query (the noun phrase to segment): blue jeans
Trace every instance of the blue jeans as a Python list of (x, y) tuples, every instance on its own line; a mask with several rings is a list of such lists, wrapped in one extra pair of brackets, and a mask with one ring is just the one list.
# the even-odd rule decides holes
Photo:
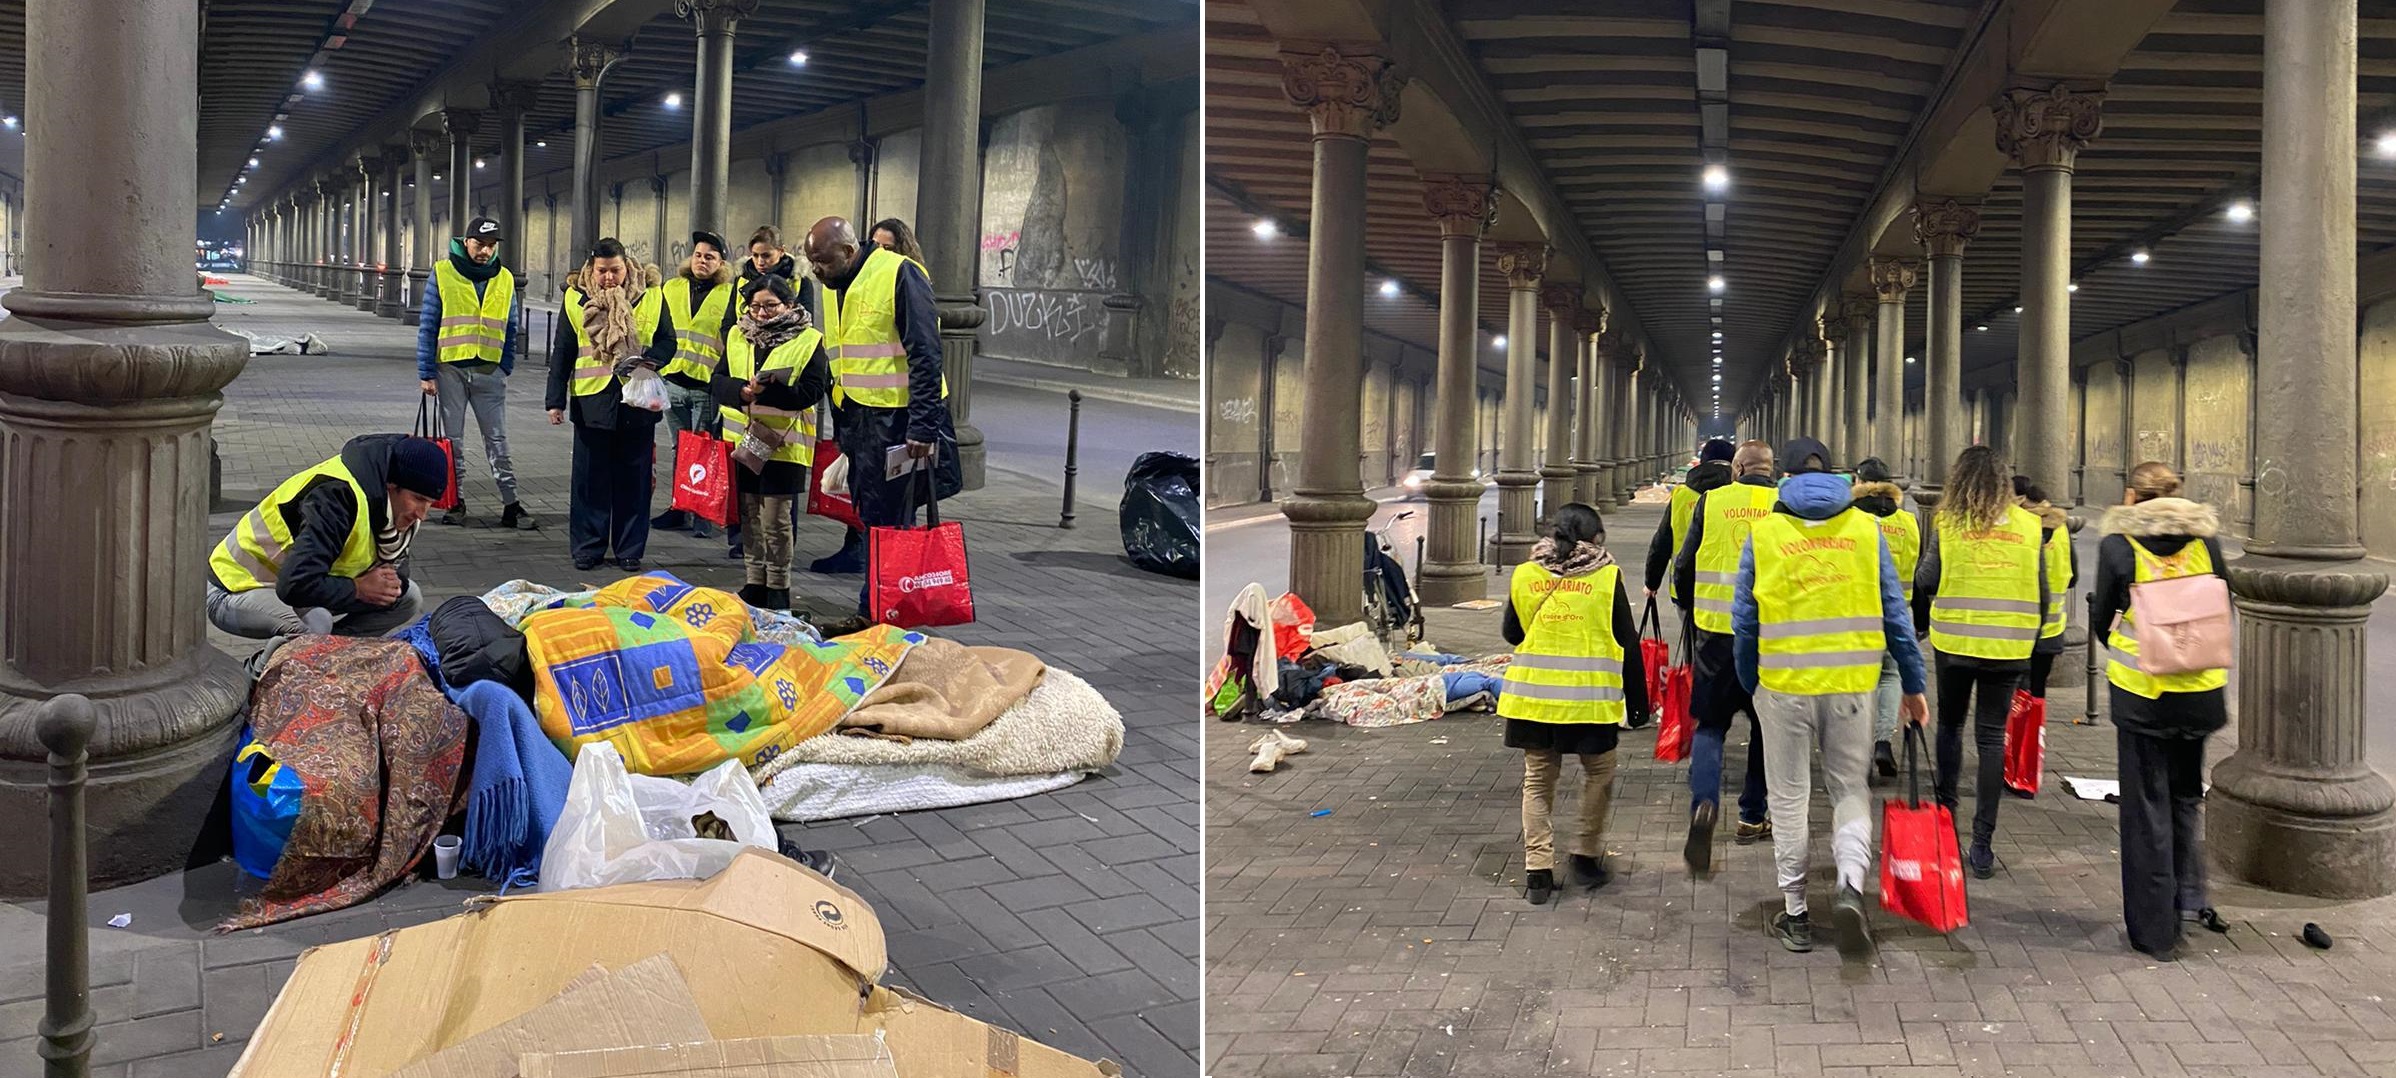
[[(1701, 725), (1695, 732), (1692, 745), (1690, 780), (1692, 794), (1691, 811), (1705, 803), (1719, 803), (1723, 780), (1723, 760), (1728, 727), (1722, 726), (1709, 728)], [(1750, 738), (1743, 784), (1738, 800), (1740, 822), (1759, 823), (1768, 818), (1762, 733), (1756, 716), (1749, 714)]]

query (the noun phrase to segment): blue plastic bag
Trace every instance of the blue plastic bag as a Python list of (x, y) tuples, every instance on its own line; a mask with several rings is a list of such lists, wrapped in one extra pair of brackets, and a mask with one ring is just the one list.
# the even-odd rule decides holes
[(231, 765), (231, 809), (234, 858), (242, 869), (262, 879), (270, 877), (302, 807), (303, 784), (299, 775), (273, 759), (264, 745), (250, 738), (248, 729), (243, 730), (243, 744)]

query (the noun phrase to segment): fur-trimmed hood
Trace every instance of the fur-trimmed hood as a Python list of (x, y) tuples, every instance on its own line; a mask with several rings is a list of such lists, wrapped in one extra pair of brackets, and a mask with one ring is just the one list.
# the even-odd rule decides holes
[(2065, 510), (2045, 501), (2030, 501), (2025, 500), (2017, 502), (2021, 508), (2040, 518), (2043, 528), (2062, 530), (2068, 530), (2068, 515)]
[(699, 277), (693, 273), (693, 261), (687, 258), (677, 272), (679, 276), (694, 282), (720, 286), (731, 283), (734, 278), (734, 272), (730, 263), (719, 260), (715, 272), (706, 278)]
[(2177, 497), (2162, 497), (2131, 505), (2118, 506), (2108, 509), (2100, 523), (2101, 534), (2139, 537), (2185, 537), (2203, 539), (2216, 537), (2219, 527), (2218, 513), (2212, 506)]
[(1903, 496), (1901, 489), (1892, 482), (1858, 480), (1851, 487), (1851, 497), (1854, 505), (1875, 516), (1885, 517), (1894, 514), (1902, 504)]
[[(634, 278), (642, 284), (641, 292), (657, 287), (662, 284), (662, 275), (658, 267), (653, 264), (641, 263), (635, 260), (634, 264), (639, 271)], [(587, 259), (584, 264), (568, 274), (565, 279), (565, 288), (581, 289), (585, 274), (590, 270), (590, 263)]]

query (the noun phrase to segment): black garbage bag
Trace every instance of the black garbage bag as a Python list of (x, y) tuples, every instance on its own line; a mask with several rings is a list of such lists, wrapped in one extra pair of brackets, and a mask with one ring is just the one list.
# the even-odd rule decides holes
[(1200, 576), (1200, 504), (1197, 489), (1199, 472), (1196, 458), (1171, 452), (1150, 452), (1138, 457), (1125, 478), (1125, 492), (1119, 511), (1121, 535), (1125, 551), (1138, 568), (1194, 580)]

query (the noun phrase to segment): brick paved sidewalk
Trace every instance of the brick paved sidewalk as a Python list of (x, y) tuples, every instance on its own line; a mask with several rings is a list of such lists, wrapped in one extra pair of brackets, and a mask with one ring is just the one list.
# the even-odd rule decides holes
[[(997, 804), (781, 828), (799, 844), (838, 853), (842, 881), (872, 902), (887, 929), (893, 980), (954, 1008), (1080, 1055), (1113, 1058), (1138, 1075), (1190, 1074), (1198, 1045), (1197, 728), (1188, 708), (1197, 686), (1198, 593), (1194, 584), (1137, 571), (1122, 556), (1111, 514), (1066, 532), (1054, 526), (1058, 487), (1026, 477), (1052, 470), (1042, 461), (1009, 459), (994, 445), (990, 487), (943, 504), (969, 530), (980, 621), (940, 632), (967, 643), (1021, 647), (1087, 679), (1121, 711), (1129, 730), (1117, 765), (1065, 791)], [(305, 947), (448, 916), (480, 883), (414, 881), (361, 908), (220, 938), (206, 931), (255, 885), (228, 863), (92, 896), (95, 1003), (99, 1021), (96, 1075), (222, 1075)], [(256, 357), (233, 385), (216, 425), (230, 510), (214, 516), (212, 538), (276, 480), (329, 456), (352, 434), (405, 428), (414, 411), (413, 330), (244, 276), (225, 291), (260, 303), (220, 307), (219, 323), (263, 333), (319, 332), (333, 355)], [(500, 533), (478, 436), (467, 436), (467, 498), (479, 521), (468, 528), (428, 527), (414, 548), (416, 569), (435, 603), (522, 576), (565, 587), (575, 582), (565, 543), (569, 438), (540, 415), (539, 366), (518, 370), (509, 402), (511, 443), (524, 503), (545, 521), (541, 533)], [(0, 907), (0, 1078), (39, 1073), (31, 1035), (41, 1012), (39, 904)], [(740, 568), (715, 541), (665, 533), (652, 538), (649, 563), (693, 582), (735, 588)], [(820, 609), (853, 608), (858, 578), (796, 574), (793, 591)], [(797, 538), (801, 563), (838, 545), (836, 526), (807, 517)], [(1152, 430), (1159, 448), (1194, 448), (1197, 420)], [(135, 915), (129, 930), (98, 927), (120, 911)], [(255, 648), (217, 634), (219, 645), (242, 657)], [(598, 584), (622, 575), (611, 569), (587, 575)]]
[[(2112, 729), (2051, 722), (2046, 791), (2002, 808), (1996, 879), (1970, 882), (1971, 925), (1945, 938), (1876, 911), (1878, 961), (1847, 965), (1827, 943), (1804, 956), (1784, 951), (1764, 930), (1779, 901), (1769, 845), (1718, 844), (1715, 878), (1693, 883), (1680, 860), (1688, 798), (1683, 768), (1654, 762), (1652, 732), (1626, 733), (1608, 840), (1615, 880), (1594, 894), (1571, 889), (1542, 909), (1521, 898), (1519, 753), (1503, 748), (1494, 716), (1460, 714), (1432, 723), (1369, 731), (1310, 721), (1290, 729), (1312, 745), (1272, 775), (1249, 775), (1242, 750), (1253, 728), (1207, 722), (1207, 1071), (1216, 1076), (1779, 1074), (1880, 1078), (2125, 1075), (2396, 1075), (2396, 899), (2331, 905), (2215, 880), (2213, 901), (2234, 927), (2226, 937), (2193, 930), (2190, 958), (2163, 966), (2127, 950), (2120, 926), (2115, 807), (2071, 798), (2057, 777), (2114, 775)], [(1432, 611), (1429, 637), (1448, 650), (1497, 649), (1497, 612)], [(1640, 507), (1607, 514), (1617, 556), (1635, 576), (1659, 512)], [(1815, 904), (1829, 902), (1828, 809), (1815, 784)], [(2309, 920), (2336, 937), (2333, 951), (2311, 952), (2292, 937)], [(1746, 736), (1734, 733), (1725, 771), (1738, 775)]]

